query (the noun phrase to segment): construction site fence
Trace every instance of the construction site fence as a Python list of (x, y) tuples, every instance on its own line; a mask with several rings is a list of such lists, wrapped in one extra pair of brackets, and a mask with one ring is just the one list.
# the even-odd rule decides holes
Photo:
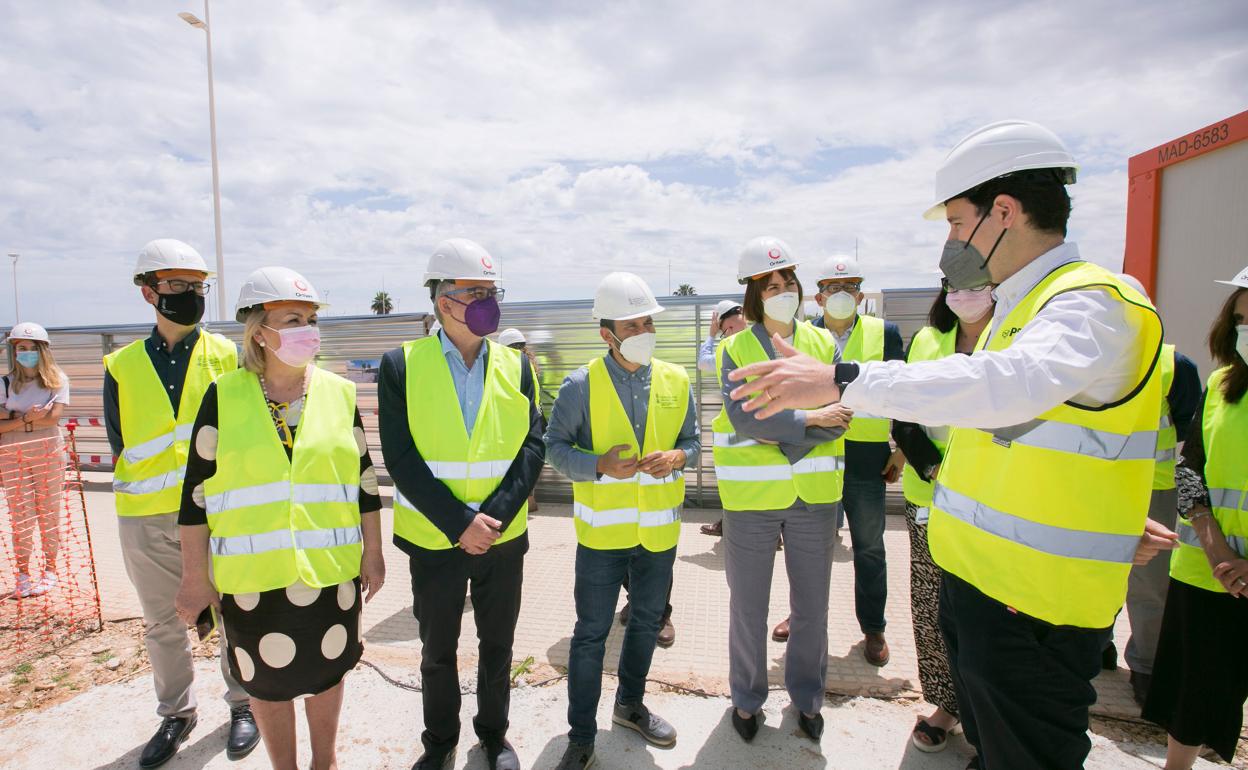
[[(406, 313), (382, 315), (321, 317), (319, 324), (323, 342), (317, 364), (357, 382), (358, 401), (372, 455), (384, 482), (386, 475), (377, 432), (377, 366), (382, 355), (406, 341), (427, 335), (435, 320), (430, 313)], [(76, 425), (83, 469), (110, 470), (114, 462), (103, 426), (103, 355), (151, 335), (151, 323), (110, 326), (60, 327), (49, 329), (54, 356), (71, 381), (71, 403), (64, 422)], [(686, 475), (688, 504), (718, 508), (719, 502), (711, 453), (711, 422), (722, 406), (716, 374), (697, 369), (698, 350), (707, 335), (713, 307), (722, 299), (740, 299), (739, 295), (720, 294), (664, 297), (659, 301), (667, 310), (655, 316), (658, 344), (655, 357), (687, 368), (698, 406), (703, 450), (697, 467)], [(514, 326), (524, 333), (538, 363), (543, 408), (547, 416), (564, 376), (606, 350), (591, 314), (592, 300), (575, 300), (503, 303), (500, 330)], [(923, 324), (938, 289), (892, 289), (868, 294), (867, 310), (897, 323), (907, 341)], [(547, 466), (539, 482), (536, 495), (542, 500), (563, 501), (571, 500), (571, 482)], [(241, 323), (211, 323), (205, 327), (242, 344)], [(10, 368), (8, 345), (4, 346), (5, 370)]]
[(101, 608), (80, 472), (76, 459), (73, 429), (56, 434), (22, 441), (22, 433), (8, 433), (0, 447), (0, 479), (4, 491), (0, 499), (0, 642), (0, 670), (4, 670), (101, 629)]

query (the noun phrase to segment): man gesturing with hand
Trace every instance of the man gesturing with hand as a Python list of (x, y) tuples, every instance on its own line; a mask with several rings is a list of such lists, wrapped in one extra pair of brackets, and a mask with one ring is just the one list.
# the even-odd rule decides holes
[(453, 765), (460, 731), (460, 696), (457, 655), (462, 614), (469, 585), (479, 644), (478, 711), (472, 722), (491, 770), (517, 770), (520, 762), (507, 736), (512, 645), (520, 605), (524, 554), (527, 550), (527, 501), (543, 466), (542, 415), (536, 403), (535, 375), (531, 363), (518, 351), (485, 338), (497, 329), (501, 296), (497, 261), (475, 242), (458, 238), (439, 243), (430, 259), (425, 277), (442, 330), (438, 334), (408, 342), (383, 356), (378, 387), (382, 452), (394, 485), (394, 542), (409, 558), (415, 615), (422, 645), (423, 752), (414, 766), (422, 770), (439, 770)]
[(696, 410), (685, 369), (653, 358), (656, 338), (653, 315), (663, 310), (641, 278), (629, 273), (611, 273), (600, 283), (592, 312), (609, 352), (566, 377), (553, 408), (546, 441), (551, 464), (574, 483), (574, 522), (578, 541), (574, 590), (577, 619), (571, 642), (568, 672), (570, 740), (558, 770), (580, 770), (593, 762), (605, 644), (621, 587), (628, 587), (631, 608), (619, 661), (619, 681), (612, 721), (639, 732), (649, 743), (668, 747), (677, 739), (674, 728), (643, 705), (646, 678), (661, 630), (671, 629), (666, 617), (684, 493), (683, 469), (694, 465), (700, 449)]

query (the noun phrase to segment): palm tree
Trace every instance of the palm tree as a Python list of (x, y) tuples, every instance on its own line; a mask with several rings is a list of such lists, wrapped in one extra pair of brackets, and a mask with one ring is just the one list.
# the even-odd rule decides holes
[(394, 307), (389, 293), (383, 290), (377, 292), (371, 304), (371, 311), (378, 315), (383, 315), (391, 313)]
[(691, 284), (681, 284), (673, 294), (676, 296), (692, 296), (696, 295), (696, 290)]

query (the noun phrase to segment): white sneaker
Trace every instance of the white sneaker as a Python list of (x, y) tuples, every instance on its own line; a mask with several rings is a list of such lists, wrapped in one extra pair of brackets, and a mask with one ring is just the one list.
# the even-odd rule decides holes
[(51, 571), (45, 571), (36, 588), (41, 593), (45, 593), (51, 591), (57, 586), (58, 582), (56, 574)]
[(36, 584), (30, 578), (27, 574), (22, 573), (17, 576), (17, 582), (15, 590), (10, 594), (9, 598), (14, 599), (18, 599), (27, 598), (35, 595)]

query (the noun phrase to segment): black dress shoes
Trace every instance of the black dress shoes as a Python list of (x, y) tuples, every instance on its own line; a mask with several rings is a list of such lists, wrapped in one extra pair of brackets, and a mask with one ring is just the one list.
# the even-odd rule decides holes
[(487, 758), (489, 770), (521, 770), (518, 756), (511, 744), (504, 740), (483, 745)]
[(453, 767), (457, 749), (453, 745), (449, 749), (437, 751), (426, 751), (418, 758), (417, 762), (413, 765), (412, 770), (445, 770)]
[(227, 758), (232, 761), (244, 758), (251, 753), (260, 741), (260, 734), (250, 707), (246, 705), (231, 707), (231, 721), (230, 730), (227, 742)]
[(812, 740), (818, 742), (823, 734), (824, 728), (824, 721), (821, 713), (816, 713), (813, 717), (808, 717), (803, 713), (799, 711), (799, 726), (804, 733)]
[(737, 709), (733, 706), (732, 711), (732, 722), (734, 727), (743, 740), (747, 742), (752, 742), (759, 730), (759, 719), (757, 715), (753, 715), (748, 718), (741, 717)]
[(157, 731), (146, 745), (140, 757), (139, 766), (145, 770), (158, 767), (169, 761), (176, 753), (180, 745), (185, 742), (197, 723), (197, 714), (192, 714), (187, 717), (165, 717)]

